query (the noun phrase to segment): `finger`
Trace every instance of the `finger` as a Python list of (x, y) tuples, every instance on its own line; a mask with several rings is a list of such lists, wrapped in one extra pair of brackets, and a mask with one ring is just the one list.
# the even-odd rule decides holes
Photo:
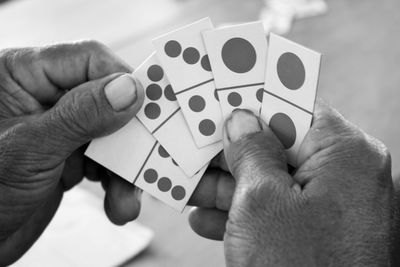
[(216, 155), (212, 160), (210, 163), (210, 167), (214, 168), (218, 168), (224, 171), (229, 172), (229, 170), (228, 166), (226, 162), (225, 156), (223, 151), (222, 151)]
[(142, 104), (144, 96), (143, 89), (138, 81), (134, 80), (131, 75), (127, 74), (121, 75), (114, 74), (102, 79), (97, 80), (86, 83), (71, 91), (63, 97), (60, 100), (54, 107), (38, 117), (35, 121), (27, 122), (29, 127), (26, 127), (28, 141), (33, 140), (41, 145), (42, 155), (47, 155), (61, 162), (79, 147), (93, 139), (99, 137), (112, 133), (127, 123), (137, 112)]
[[(367, 174), (371, 177), (374, 173), (378, 177), (390, 177), (390, 164), (391, 166), (390, 154), (384, 144), (378, 140), (368, 135), (356, 126), (346, 120), (335, 110), (319, 100), (316, 105), (313, 123), (300, 148), (297, 161), (300, 166), (293, 178), (299, 183), (303, 185), (303, 189), (310, 189), (305, 191), (312, 192), (314, 188), (320, 189), (323, 188), (333, 191), (335, 186), (337, 190), (343, 191), (343, 183), (357, 182), (356, 177), (361, 177), (361, 173)], [(367, 187), (367, 181), (363, 181), (362, 184)], [(350, 180), (347, 177), (355, 177)], [(374, 188), (373, 184), (370, 188)]]
[(223, 240), (226, 227), (226, 223), (228, 219), (228, 213), (226, 212), (215, 209), (195, 208), (190, 211), (189, 217), (189, 223), (194, 232), (203, 237), (214, 240)]
[(84, 174), (85, 176), (88, 180), (98, 182), (96, 181), (101, 181), (104, 175), (103, 174), (106, 169), (101, 165), (91, 159), (87, 157), (84, 157)]
[(66, 191), (70, 189), (74, 186), (76, 185), (83, 179), (84, 175), (84, 168), (85, 159), (84, 152), (85, 147), (82, 147), (72, 153), (70, 157), (69, 156), (65, 162), (64, 169), (61, 178), (61, 182), (63, 186), (64, 191)]
[(0, 66), (3, 66), (10, 74), (8, 84), (21, 87), (37, 100), (44, 105), (54, 104), (63, 95), (65, 90), (71, 89), (85, 82), (98, 79), (114, 73), (122, 72), (127, 73), (133, 70), (109, 49), (101, 43), (94, 41), (79, 42), (53, 45), (41, 48), (24, 48), (4, 50), (0, 54)]
[(350, 123), (345, 120), (342, 115), (322, 101), (321, 99), (316, 102), (312, 126), (304, 139), (300, 148), (297, 160), (298, 166), (300, 166), (308, 159), (319, 151), (335, 143), (340, 137), (350, 136), (355, 133)]
[(204, 175), (190, 199), (188, 204), (194, 206), (208, 208), (216, 208), (222, 210), (228, 210), (230, 209), (235, 188), (235, 181), (233, 177), (228, 173), (220, 170), (214, 169), (209, 169)]
[(142, 191), (130, 183), (114, 174), (109, 176), (109, 179), (104, 205), (106, 213), (111, 222), (118, 225), (122, 225), (137, 218), (140, 212)]
[(224, 146), (225, 156), (230, 170), (237, 183), (239, 189), (256, 189), (257, 191), (261, 189), (260, 193), (264, 195), (274, 194), (284, 189), (290, 188), (295, 183), (287, 171), (287, 164), (285, 154), (282, 145), (270, 128), (250, 111), (246, 110), (235, 110), (225, 123), (224, 132)]

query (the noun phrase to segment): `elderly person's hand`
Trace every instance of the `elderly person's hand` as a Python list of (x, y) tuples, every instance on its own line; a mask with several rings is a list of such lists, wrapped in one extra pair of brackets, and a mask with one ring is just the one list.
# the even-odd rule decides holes
[(109, 173), (104, 169), (83, 156), (84, 145), (92, 139), (111, 133), (121, 127), (133, 117), (141, 106), (144, 96), (141, 86), (127, 74), (133, 70), (104, 47), (94, 41), (77, 43), (30, 49), (13, 49), (0, 51), (0, 265), (9, 264), (22, 255), (40, 235), (55, 213), (64, 192), (79, 182), (83, 176), (94, 179), (102, 178), (106, 191), (105, 208), (108, 216), (115, 224), (122, 224), (133, 219), (138, 215), (140, 207), (140, 191), (129, 183)]
[[(298, 170), (292, 174), (288, 173), (283, 147), (269, 127), (250, 112), (237, 111), (226, 121), (224, 141), (226, 162), (221, 158), (219, 167), (209, 171), (204, 178), (200, 189), (192, 198), (202, 207), (193, 210), (190, 217), (192, 228), (201, 235), (210, 238), (224, 240), (227, 266), (387, 266), (389, 262), (389, 244), (391, 224), (393, 193), (390, 157), (384, 145), (343, 119), (338, 113), (324, 105), (319, 104), (316, 108), (313, 124), (301, 147), (298, 159)], [(234, 179), (228, 172), (228, 168)]]

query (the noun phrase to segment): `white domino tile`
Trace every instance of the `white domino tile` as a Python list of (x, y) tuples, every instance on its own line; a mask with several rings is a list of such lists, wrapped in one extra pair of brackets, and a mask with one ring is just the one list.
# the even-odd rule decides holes
[(169, 155), (164, 153), (163, 147), (157, 143), (136, 178), (135, 185), (147, 192), (149, 192), (155, 197), (172, 207), (178, 211), (182, 212), (205, 171), (208, 166), (208, 164), (198, 171), (194, 176), (189, 179), (177, 165), (174, 165), (173, 159), (169, 157)]
[(208, 163), (204, 166), (192, 177), (187, 176), (166, 151), (137, 119), (134, 119), (120, 130), (111, 135), (92, 141), (85, 153), (85, 155), (89, 157), (101, 165), (112, 171), (126, 180), (134, 184), (153, 196), (179, 211), (183, 211), (186, 204), (196, 187), (208, 165)]
[(205, 18), (157, 38), (153, 42), (159, 59), (171, 84), (194, 139), (198, 147), (203, 147), (210, 144), (218, 142), (222, 139), (222, 116), (218, 101), (214, 98), (215, 88), (209, 60), (202, 38), (202, 32), (214, 28), (209, 18)]
[(139, 66), (133, 74), (143, 84), (145, 91), (145, 99), (142, 109), (138, 112), (137, 116), (140, 120), (160, 143), (189, 177), (191, 177), (205, 165), (217, 154), (222, 150), (222, 141), (199, 148), (198, 148), (193, 138), (171, 86), (159, 61), (154, 52), (145, 62)]
[(270, 34), (270, 45), (268, 53), (268, 58), (266, 74), (266, 84), (265, 89), (270, 93), (301, 108), (310, 113), (313, 113), (318, 83), (321, 60), (321, 54), (274, 34)]
[(253, 22), (203, 32), (203, 36), (213, 73), (223, 115), (225, 119), (231, 114), (232, 110), (238, 108), (251, 110), (257, 114), (260, 111), (262, 95), (260, 92), (264, 89), (266, 61), (268, 45), (265, 33), (261, 22)]
[(297, 156), (301, 145), (311, 125), (312, 119), (312, 114), (307, 113), (295, 107), (268, 94), (264, 94), (264, 99), (268, 104), (268, 108), (263, 108), (261, 115), (269, 125), (273, 131), (281, 141), (284, 146), (289, 164), (293, 166), (297, 166)]
[(224, 115), (225, 119), (233, 110), (238, 109), (246, 109), (250, 110), (255, 114), (259, 114), (260, 112), (262, 100), (264, 92), (263, 84), (259, 86), (252, 86), (226, 90), (222, 90), (218, 91), (218, 95), (222, 111)]
[(85, 155), (128, 181), (132, 183), (140, 169), (141, 164), (145, 161), (147, 156), (146, 152), (150, 151), (155, 143), (155, 140), (146, 129), (138, 120), (134, 118), (122, 128), (111, 135), (96, 139), (91, 142), (86, 151)]

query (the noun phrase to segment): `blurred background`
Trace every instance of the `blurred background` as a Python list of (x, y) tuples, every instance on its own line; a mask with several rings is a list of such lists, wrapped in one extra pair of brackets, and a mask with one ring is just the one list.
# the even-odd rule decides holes
[[(161, 34), (206, 16), (210, 16), (216, 26), (259, 20), (263, 20), (266, 28), (284, 35), (290, 39), (322, 53), (323, 59), (318, 95), (340, 111), (343, 115), (366, 131), (382, 140), (391, 150), (393, 161), (393, 175), (400, 173), (400, 72), (400, 0), (330, 0), (324, 1), (296, 0), (150, 0), (0, 0), (0, 49), (11, 47), (36, 46), (81, 39), (95, 39), (105, 43), (133, 67), (138, 66), (153, 50), (151, 40)], [(202, 239), (191, 231), (186, 221), (187, 213), (181, 215), (150, 197), (145, 197), (141, 214), (137, 224), (132, 224), (118, 229), (106, 224), (106, 216), (101, 213), (101, 203), (102, 193), (99, 185), (86, 182), (79, 187), (79, 194), (63, 200), (70, 206), (56, 214), (55, 226), (44, 234), (53, 235), (43, 237), (27, 256), (15, 266), (92, 266), (95, 261), (97, 266), (224, 266), (223, 249), (222, 243)], [(88, 191), (91, 195), (87, 209), (76, 215), (74, 201), (80, 198), (85, 198)], [(78, 230), (70, 235), (59, 235), (74, 227)], [(87, 224), (73, 225), (78, 221), (87, 220)], [(89, 216), (94, 209), (101, 215)], [(74, 233), (78, 238), (75, 243), (72, 238)], [(149, 243), (149, 247), (134, 258)]]

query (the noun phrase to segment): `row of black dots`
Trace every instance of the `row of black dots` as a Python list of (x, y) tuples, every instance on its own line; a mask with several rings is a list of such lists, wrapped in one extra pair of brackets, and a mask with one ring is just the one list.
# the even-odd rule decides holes
[[(150, 168), (146, 170), (145, 171), (143, 175), (145, 181), (150, 184), (153, 184), (157, 182), (157, 186), (160, 191), (165, 193), (169, 191), (171, 191), (171, 195), (173, 199), (179, 201), (185, 198), (186, 194), (184, 187), (177, 185), (173, 187), (172, 186), (172, 182), (170, 178), (166, 177), (159, 177), (159, 176), (158, 172), (154, 169)], [(164, 158), (170, 158), (170, 156), (166, 150), (160, 145), (158, 148), (158, 152), (161, 157)], [(171, 158), (171, 159), (175, 165), (177, 165), (175, 161)]]
[[(176, 101), (176, 97), (171, 86), (172, 85), (167, 85), (163, 90), (157, 82), (161, 81), (164, 76), (164, 72), (161, 66), (157, 65), (153, 65), (149, 67), (147, 73), (148, 77), (153, 83), (147, 86), (145, 92), (148, 99), (152, 101), (156, 101), (160, 100), (164, 92), (165, 98), (170, 101)], [(160, 105), (154, 102), (149, 102), (144, 108), (144, 112), (146, 117), (153, 120), (158, 118), (161, 114), (161, 110)]]
[(183, 50), (183, 53), (182, 51), (182, 47), (180, 43), (178, 41), (174, 40), (170, 40), (165, 44), (164, 48), (166, 55), (167, 55), (172, 58), (176, 58), (182, 55), (183, 59), (187, 64), (192, 65), (196, 64), (200, 61), (200, 63), (202, 67), (204, 70), (209, 72), (211, 71), (211, 67), (208, 55), (207, 54), (202, 56), (200, 60), (200, 55), (199, 51), (195, 48), (193, 47), (189, 47)]

